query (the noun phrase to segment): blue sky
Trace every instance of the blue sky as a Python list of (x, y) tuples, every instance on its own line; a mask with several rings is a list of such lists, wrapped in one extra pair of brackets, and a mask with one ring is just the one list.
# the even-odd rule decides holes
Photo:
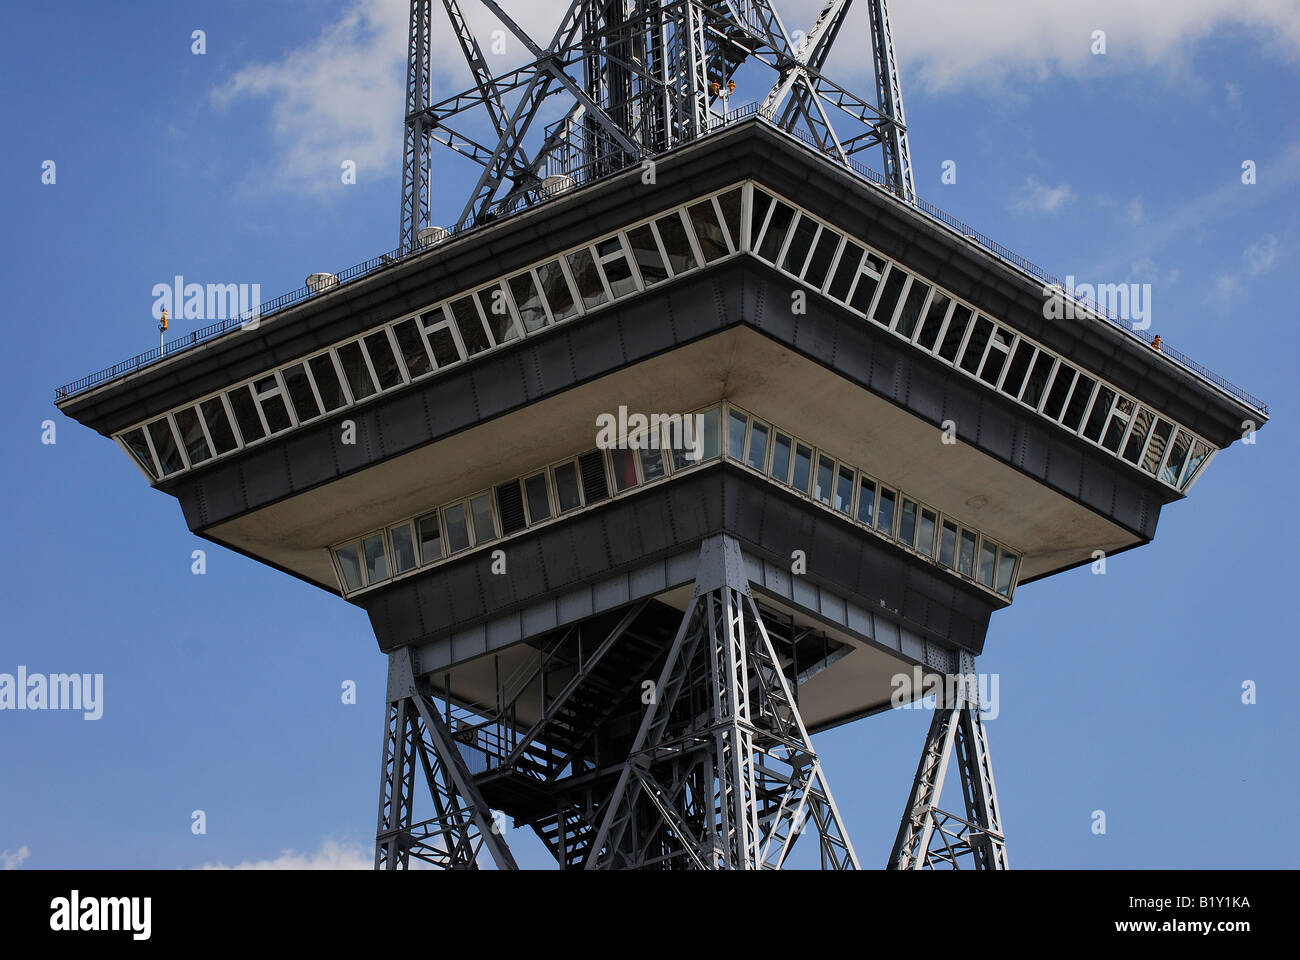
[[(179, 274), (198, 282), (260, 282), (265, 299), (396, 246), (404, 5), (401, 1), (11, 3), (0, 50), (8, 95), (0, 105), (0, 283), (6, 295), (10, 349), (3, 399), (6, 630), (0, 636), (0, 671), (104, 673), (104, 716), (95, 722), (64, 712), (0, 712), (0, 865), (34, 868), (369, 863), (375, 819), (385, 666), (363, 613), (337, 598), (191, 536), (173, 499), (152, 490), (113, 444), (54, 411), (53, 388), (153, 345), (152, 286)], [(1083, 569), (1023, 588), (1010, 609), (995, 616), (980, 670), (999, 674), (1000, 713), (988, 726), (1013, 867), (1294, 867), (1300, 864), (1300, 832), (1286, 812), (1300, 785), (1292, 739), (1300, 717), (1289, 683), (1300, 674), (1292, 600), (1299, 530), (1291, 504), (1297, 468), (1294, 279), (1300, 247), (1300, 14), (1293, 3), (1146, 3), (1099, 2), (1080, 13), (1014, 0), (991, 11), (951, 0), (897, 0), (893, 9), (918, 193), (1054, 273), (1097, 282), (1151, 282), (1155, 333), (1270, 403), (1276, 423), (1220, 455), (1186, 501), (1166, 508), (1154, 544), (1111, 559), (1105, 577)], [(825, 733), (816, 742), (863, 863), (884, 864), (930, 717), (904, 710)], [(828, 69), (859, 89), (865, 19), (855, 10)], [(459, 215), (465, 169), (448, 165), (436, 215), (445, 223)], [(777, 3), (792, 26), (811, 23), (815, 1)], [(523, 835), (513, 842), (521, 863), (544, 866), (540, 845)], [(530, 29), (557, 17), (551, 2), (527, 5)], [(207, 549), (207, 574), (191, 574), (192, 550)], [(340, 184), (340, 163), (357, 162), (357, 183)], [(1258, 183), (1241, 184), (1242, 161), (1256, 161)], [(1088, 52), (1096, 29), (1106, 30), (1106, 55)], [(956, 161), (957, 183), (939, 182), (944, 160)], [(57, 443), (41, 444), (42, 421), (56, 422)], [(357, 683), (357, 704), (341, 703), (342, 682)], [(202, 809), (208, 833), (191, 833), (191, 811)], [(1106, 835), (1092, 833), (1093, 810), (1106, 811)], [(1257, 683), (1257, 704), (1240, 702), (1246, 680)], [(205, 30), (206, 54), (192, 53), (193, 30)], [(56, 183), (40, 182), (45, 160), (56, 161)], [(445, 91), (464, 79), (450, 68), (438, 80)]]

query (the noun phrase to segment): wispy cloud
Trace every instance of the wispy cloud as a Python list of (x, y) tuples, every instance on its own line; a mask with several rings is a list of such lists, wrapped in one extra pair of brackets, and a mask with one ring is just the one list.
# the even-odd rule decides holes
[(5, 870), (17, 870), (27, 860), (30, 854), (29, 846), (24, 845), (15, 852), (11, 852), (8, 850), (0, 851), (0, 869)]
[(1074, 199), (1074, 193), (1068, 185), (1063, 183), (1051, 188), (1032, 177), (1028, 177), (1024, 185), (1021, 194), (1015, 201), (1016, 209), (1031, 213), (1057, 213), (1067, 204)]
[(1247, 247), (1243, 252), (1243, 257), (1248, 273), (1253, 276), (1258, 276), (1271, 270), (1277, 262), (1278, 248), (1278, 241), (1276, 236), (1270, 235)]
[(200, 870), (368, 870), (373, 868), (374, 848), (366, 849), (356, 844), (326, 840), (316, 853), (299, 853), (292, 850), (285, 850), (276, 858), (257, 861), (244, 861), (232, 867), (221, 863), (203, 865)]

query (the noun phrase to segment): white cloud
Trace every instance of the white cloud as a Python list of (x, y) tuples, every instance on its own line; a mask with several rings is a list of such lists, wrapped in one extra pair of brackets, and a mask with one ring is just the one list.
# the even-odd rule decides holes
[(1276, 236), (1269, 236), (1247, 247), (1243, 252), (1243, 256), (1248, 272), (1253, 276), (1257, 276), (1267, 272), (1275, 266), (1277, 260), (1278, 242)]
[(1074, 199), (1074, 193), (1068, 185), (1063, 183), (1055, 187), (1050, 187), (1029, 176), (1025, 183), (1023, 193), (1016, 201), (1016, 209), (1032, 213), (1055, 213), (1061, 210), (1066, 204)]
[(15, 852), (12, 853), (8, 850), (0, 851), (0, 869), (5, 870), (14, 870), (20, 868), (24, 861), (28, 859), (30, 852), (28, 846), (24, 845)]
[(1144, 204), (1140, 195), (1131, 201), (1126, 209), (1125, 214), (1130, 224), (1136, 226), (1141, 224), (1145, 218)]
[(244, 861), (231, 868), (221, 863), (204, 865), (199, 869), (214, 870), (373, 870), (374, 856), (373, 848), (364, 848), (359, 845), (327, 840), (315, 854), (306, 854), (287, 849), (274, 859), (255, 861)]

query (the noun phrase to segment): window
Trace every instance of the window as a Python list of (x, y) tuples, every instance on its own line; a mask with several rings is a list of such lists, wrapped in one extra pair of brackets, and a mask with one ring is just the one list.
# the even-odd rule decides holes
[(720, 455), (720, 439), (719, 435), (720, 425), (720, 412), (717, 407), (713, 407), (702, 414), (703, 434), (703, 446), (702, 460), (711, 459)]
[(891, 535), (893, 530), (896, 496), (894, 491), (881, 487), (880, 491), (876, 519), (876, 529)]
[(238, 443), (225, 407), (220, 397), (215, 397), (201, 402), (199, 406), (217, 455), (221, 455), (238, 448)]
[(1113, 391), (1104, 386), (1099, 386), (1083, 432), (1084, 437), (1095, 442), (1100, 440), (1102, 430), (1109, 416), (1115, 395)]
[(1057, 370), (1042, 410), (1043, 415), (1053, 420), (1059, 420), (1074, 383), (1076, 371), (1072, 368), (1063, 363), (1058, 363)]
[(494, 343), (500, 345), (511, 341), (519, 336), (512, 311), (509, 297), (503, 284), (496, 284), (479, 292), (479, 299), (484, 308), (484, 316)]
[(747, 416), (731, 410), (729, 420), (729, 433), (728, 456), (739, 462), (743, 462), (746, 436)]
[(949, 568), (955, 568), (958, 528), (952, 521), (944, 520), (941, 528), (938, 561)]
[(950, 363), (955, 363), (973, 312), (968, 308), (958, 304), (955, 308), (939, 349), (940, 358)]
[(627, 235), (633, 256), (646, 286), (650, 286), (668, 279), (668, 271), (662, 254), (650, 224), (645, 224), (629, 231)]
[(732, 247), (737, 250), (741, 249), (742, 241), (740, 230), (742, 219), (742, 198), (743, 188), (739, 187), (717, 197), (716, 202), (722, 216), (723, 226), (728, 229)]
[(847, 300), (854, 281), (860, 272), (861, 262), (865, 252), (863, 248), (851, 240), (846, 240), (827, 293), (833, 298), (842, 302)]
[(1195, 479), (1197, 474), (1207, 460), (1211, 449), (1208, 445), (1197, 439), (1193, 445), (1191, 454), (1184, 474), (1180, 482), (1180, 489), (1187, 489)]
[(728, 255), (727, 237), (719, 224), (711, 199), (689, 206), (690, 219), (705, 261), (710, 263)]
[(1171, 449), (1168, 460), (1161, 474), (1161, 480), (1167, 484), (1176, 485), (1186, 459), (1191, 443), (1191, 439), (1188, 434), (1180, 430), (1177, 435)]
[(1102, 446), (1113, 453), (1117, 453), (1121, 442), (1128, 425), (1129, 418), (1133, 410), (1134, 402), (1129, 399), (1121, 396), (1116, 401), (1115, 408), (1102, 441)]
[(977, 539), (976, 534), (969, 530), (964, 529), (961, 531), (960, 550), (958, 560), (958, 572), (970, 578), (974, 578), (974, 568)]
[(760, 241), (756, 241), (756, 253), (758, 257), (770, 263), (775, 262), (784, 242), (786, 233), (794, 217), (794, 209), (778, 200), (773, 205), (769, 220), (764, 230)]
[(835, 461), (821, 454), (818, 460), (818, 467), (815, 487), (813, 493), (814, 498), (826, 505), (831, 504), (833, 479), (835, 466)]
[(865, 476), (860, 479), (860, 487), (858, 499), (857, 519), (868, 526), (872, 525), (875, 512), (876, 484)]
[(623, 250), (622, 241), (616, 236), (607, 239), (596, 244), (597, 256), (611, 294), (615, 299), (637, 292), (637, 285), (632, 275), (632, 271)]
[(411, 523), (407, 522), (391, 527), (389, 533), (393, 548), (393, 565), (395, 574), (400, 574), (412, 569), (417, 565), (415, 549)]
[(439, 310), (423, 317), (423, 321), (426, 340), (431, 354), (440, 369), (456, 363), (463, 359), (451, 330), (450, 321), (443, 320), (443, 311)]
[(403, 383), (403, 376), (385, 329), (363, 338), (381, 391), (391, 389)]
[(325, 353), (311, 359), (308, 364), (326, 412), (332, 411), (345, 405), (348, 401), (344, 393), (334, 361), (330, 353)]
[(763, 471), (765, 467), (769, 432), (767, 426), (755, 420), (751, 427), (747, 460), (748, 465), (759, 471)]
[(362, 587), (361, 576), (361, 568), (358, 556), (358, 547), (355, 543), (336, 550), (340, 573), (346, 590), (354, 591)]
[(923, 555), (933, 558), (935, 554), (935, 541), (937, 529), (937, 515), (934, 511), (923, 507), (920, 512), (920, 524), (919, 522), (917, 548)]
[(149, 477), (153, 480), (157, 480), (157, 469), (153, 462), (153, 458), (148, 446), (143, 429), (138, 428), (123, 435), (122, 441)]
[[(266, 436), (266, 430), (251, 395), (249, 387), (243, 386), (231, 391), (227, 394), (244, 444), (249, 444)], [(157, 439), (154, 438), (155, 451), (158, 449)]]
[(483, 493), (471, 499), (470, 504), (470, 511), (473, 522), (473, 532), (475, 544), (482, 543), (494, 539), (497, 535), (492, 509), (490, 493)]
[(836, 510), (846, 515), (850, 514), (851, 510), (855, 476), (855, 472), (841, 463), (838, 468), (834, 501), (833, 505)]
[(635, 451), (628, 449), (619, 448), (611, 450), (611, 459), (616, 491), (621, 492), (633, 486), (638, 482), (635, 461)]
[(789, 478), (791, 447), (791, 442), (790, 438), (777, 433), (774, 441), (771, 472), (771, 476), (779, 482), (789, 484)]
[(529, 523), (536, 523), (551, 518), (551, 508), (546, 473), (540, 473), (525, 479), (524, 484), (528, 509)]
[(781, 270), (797, 275), (801, 275), (812, 244), (819, 229), (818, 223), (801, 214), (792, 233), (789, 243), (780, 265)]
[(338, 355), (354, 401), (359, 401), (370, 396), (376, 392), (365, 358), (361, 351), (360, 342), (354, 341), (338, 348)]
[(793, 487), (807, 494), (810, 477), (812, 452), (810, 448), (802, 444), (796, 444)]
[(442, 540), (437, 510), (416, 521), (419, 540), (419, 554), (421, 563), (427, 564), (442, 557)]
[(914, 501), (904, 498), (902, 508), (898, 539), (909, 546), (916, 546), (917, 505)]
[(545, 298), (550, 307), (551, 314), (556, 322), (562, 321), (577, 314), (578, 310), (573, 292), (558, 260), (554, 260), (535, 268)]
[(403, 361), (412, 380), (432, 371), (433, 367), (416, 325), (416, 321), (413, 317), (394, 326), (393, 330)]
[(1008, 596), (1011, 589), (1018, 558), (1003, 549), (1000, 554), (996, 589), (998, 593), (1004, 596)]
[(563, 513), (581, 506), (578, 477), (575, 463), (571, 461), (553, 468), (559, 512)]
[(752, 251), (757, 249), (768, 213), (773, 203), (773, 198), (756, 187), (752, 191), (752, 200), (749, 237), (749, 247)]
[(1037, 408), (1041, 400), (1053, 367), (1056, 363), (1055, 359), (1043, 351), (1039, 351), (1032, 367), (1021, 397), (1022, 401), (1031, 407)]
[(906, 282), (910, 279), (906, 273), (894, 265), (890, 265), (883, 287), (876, 305), (870, 318), (881, 325), (889, 326)]
[(991, 386), (996, 386), (1000, 375), (1007, 359), (1013, 335), (1007, 329), (995, 328), (980, 374), (980, 379)]
[(452, 302), (449, 308), (467, 355), (471, 357), (487, 349), (490, 345), (486, 330), (481, 319), (475, 297), (471, 295)]
[(1079, 427), (1092, 394), (1096, 381), (1080, 373), (1076, 380), (1076, 384), (1061, 422), (1066, 427), (1072, 431), (1077, 431)]
[(384, 539), (382, 533), (378, 533), (363, 540), (362, 549), (365, 561), (367, 584), (376, 583), (387, 578), (388, 574), (387, 560), (384, 549)]
[(1168, 445), (1168, 441), (1174, 426), (1168, 421), (1160, 419), (1157, 424), (1142, 460), (1141, 469), (1153, 477), (1163, 459)]
[(937, 341), (947, 315), (948, 309), (952, 302), (948, 296), (936, 289), (927, 309), (926, 314), (916, 341), (919, 346), (928, 351), (932, 351)]
[(921, 312), (930, 289), (929, 285), (918, 280), (914, 279), (909, 289), (903, 306), (899, 314), (895, 329), (897, 333), (907, 339), (911, 339), (920, 319)]
[(970, 336), (960, 363), (960, 368), (972, 374), (977, 374), (981, 366), (993, 329), (993, 323), (981, 315), (976, 321)]
[(996, 557), (997, 551), (995, 545), (985, 539), (981, 544), (979, 574), (978, 579), (980, 583), (987, 587), (992, 588), (994, 584)]
[(582, 299), (585, 308), (589, 310), (604, 303), (608, 298), (605, 288), (590, 251), (585, 248), (568, 255), (568, 261), (579, 295)]
[(293, 422), (281, 392), (278, 379), (273, 375), (254, 382), (253, 388), (258, 398), (266, 424), (272, 434), (291, 428)]
[(321, 411), (316, 399), (305, 365), (300, 363), (286, 368), (283, 372), (284, 382), (297, 418), (300, 423), (306, 422), (320, 415)]
[(1140, 457), (1155, 417), (1150, 411), (1144, 407), (1139, 409), (1128, 436), (1122, 458), (1136, 465)]
[(841, 239), (840, 235), (826, 228), (822, 228), (807, 267), (804, 277), (805, 282), (820, 290), (823, 286), (835, 255), (840, 245)]
[(526, 332), (530, 333), (542, 328), (549, 322), (542, 296), (531, 271), (527, 271), (510, 279), (508, 285), (515, 304)]
[(459, 503), (444, 509), (443, 515), (446, 526), (447, 549), (450, 554), (466, 549), (470, 543), (470, 537), (468, 524), (464, 503)]
[(656, 221), (657, 229), (674, 276), (694, 269), (699, 266), (679, 212), (674, 212)]
[(1019, 397), (1029, 370), (1030, 364), (1037, 349), (1030, 343), (1022, 339), (1017, 343), (1001, 387), (1001, 391), (1012, 397)]
[(642, 481), (647, 483), (660, 478), (666, 475), (666, 469), (661, 450), (657, 448), (648, 447), (640, 449), (640, 457)]
[(176, 425), (191, 466), (210, 459), (211, 455), (196, 408), (189, 407), (177, 412), (174, 416)]

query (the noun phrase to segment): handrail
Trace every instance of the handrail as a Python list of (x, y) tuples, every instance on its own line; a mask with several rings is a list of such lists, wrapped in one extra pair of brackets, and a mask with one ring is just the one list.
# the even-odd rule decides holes
[[(55, 390), (56, 403), (103, 383), (134, 372), (174, 354), (212, 340), (251, 321), (267, 319), (272, 314), (361, 277), (368, 276), (430, 250), (428, 244), (406, 251), (398, 248), (337, 272), (338, 282), (316, 291), (304, 285), (240, 316), (219, 321)], [(1159, 348), (1152, 346), (1153, 337), (1148, 331), (1137, 329), (1131, 322), (1101, 309), (1092, 298), (1071, 298), (1084, 309), (1158, 351), (1193, 374), (1266, 415), (1269, 405), (1169, 345), (1163, 336)], [(918, 211), (1047, 285), (1065, 290), (1060, 279), (919, 196), (913, 204)], [(878, 187), (893, 193), (885, 177), (850, 156), (844, 160), (828, 152), (803, 131), (785, 131), (759, 111), (759, 104), (753, 103), (737, 108), (691, 140), (679, 144), (677, 148), (692, 143), (737, 122), (755, 117), (775, 130), (800, 140), (823, 156)], [(481, 217), (470, 217), (448, 230), (451, 237), (488, 226), (572, 188), (564, 184), (550, 189), (538, 188), (531, 195), (523, 193)], [(616, 175), (640, 161), (631, 157), (622, 167), (608, 168), (609, 158), (564, 170), (578, 185), (586, 186)]]

